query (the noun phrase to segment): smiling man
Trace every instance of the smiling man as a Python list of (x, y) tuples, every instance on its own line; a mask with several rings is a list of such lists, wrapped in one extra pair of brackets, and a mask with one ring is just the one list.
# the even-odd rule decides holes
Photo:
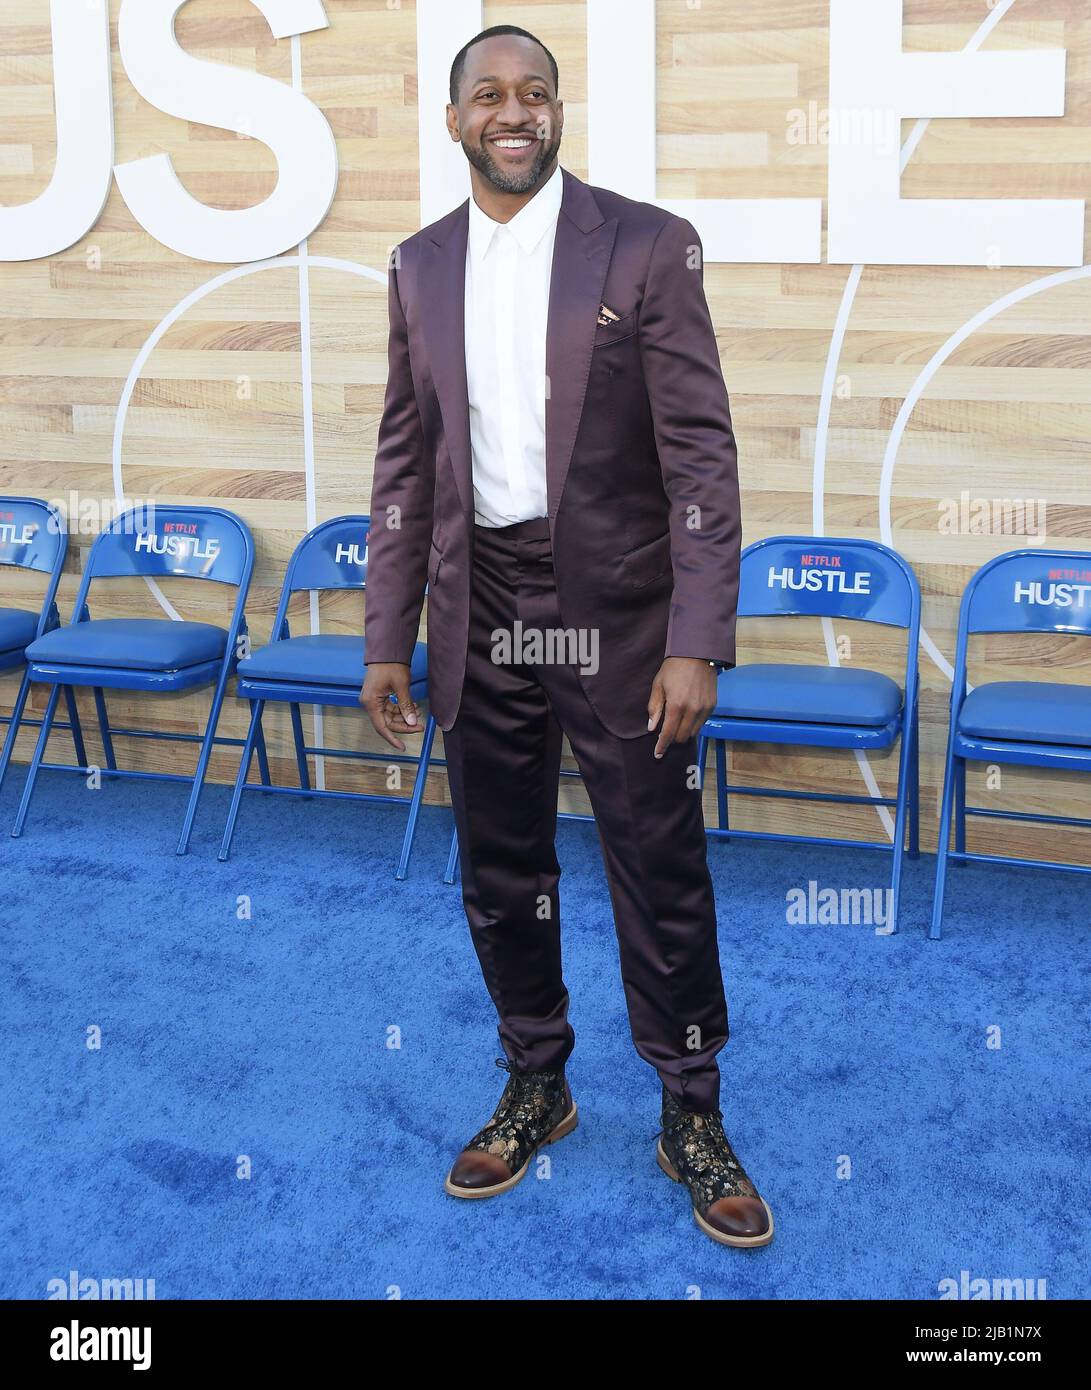
[(751, 1246), (772, 1240), (773, 1216), (733, 1153), (722, 1126), (717, 1055), (729, 1036), (697, 764), (697, 733), (715, 705), (717, 668), (734, 664), (741, 529), (736, 447), (714, 331), (704, 293), (700, 238), (688, 220), (583, 182), (557, 163), (564, 117), (554, 56), (526, 30), (501, 25), (482, 32), (453, 59), (446, 126), (470, 163), (471, 198), (397, 247), (389, 279), (389, 376), (374, 468), (366, 607), (364, 703), (379, 734), (400, 751), (423, 724), (410, 696), (410, 669), (427, 580), (429, 700), (441, 728), (461, 858), (463, 899), (474, 946), (497, 1014), (508, 1080), (493, 1116), (458, 1153), (444, 1186), (453, 1197), (481, 1198), (508, 1191), (523, 1178), (536, 1151), (573, 1130), (577, 1114), (564, 1069), (575, 1042), (562, 975), (556, 821), (562, 735), (567, 735), (594, 811), (607, 872), (633, 1044), (663, 1083), (659, 1167), (688, 1188), (698, 1226), (721, 1244)]

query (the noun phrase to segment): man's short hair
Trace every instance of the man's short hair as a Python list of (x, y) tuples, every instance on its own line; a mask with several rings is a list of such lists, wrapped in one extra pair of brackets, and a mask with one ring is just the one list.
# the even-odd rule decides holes
[(557, 63), (549, 49), (534, 35), (522, 28), (512, 25), (497, 25), (484, 30), (468, 42), (457, 54), (452, 65), (450, 76), (450, 104), (458, 105), (458, 95), (464, 71), (466, 54), (475, 45), (489, 38), (506, 35), (512, 35), (527, 38), (542, 48), (548, 59), (553, 78), (555, 93), (559, 92), (559, 72)]

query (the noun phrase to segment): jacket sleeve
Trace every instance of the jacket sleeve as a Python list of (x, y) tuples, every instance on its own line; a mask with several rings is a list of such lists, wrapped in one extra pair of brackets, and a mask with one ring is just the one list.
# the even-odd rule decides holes
[(398, 272), (392, 262), (388, 280), (388, 376), (373, 471), (365, 603), (365, 664), (388, 662), (410, 663), (418, 632), (425, 591), (434, 502), (434, 459), (428, 458), (412, 379), (406, 319), (399, 291)]
[(716, 338), (703, 286), (703, 247), (696, 229), (684, 218), (672, 216), (659, 232), (652, 251), (638, 325), (645, 380), (664, 485), (670, 504), (671, 556), (674, 580), (665, 656), (692, 657), (734, 663), (741, 542), (741, 510), (737, 468), (737, 450)]

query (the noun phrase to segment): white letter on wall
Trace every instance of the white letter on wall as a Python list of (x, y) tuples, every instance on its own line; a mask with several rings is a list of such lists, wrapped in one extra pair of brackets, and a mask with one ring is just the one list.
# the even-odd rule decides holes
[(31, 203), (0, 208), (0, 261), (20, 261), (48, 257), (68, 249), (95, 225), (109, 196), (114, 154), (108, 0), (92, 0), (74, 5), (65, 0), (51, 0), (50, 12), (52, 36), (54, 100), (56, 119), (56, 158), (53, 176), (46, 190)]
[(900, 193), (900, 122), (903, 117), (1063, 116), (1065, 110), (1065, 50), (919, 53), (902, 52), (902, 0), (831, 0), (828, 261), (847, 264), (1073, 266), (1083, 263), (1084, 202), (1077, 200), (1033, 199), (902, 199)]
[[(278, 184), (263, 203), (241, 210), (212, 209), (191, 196), (178, 180), (168, 155), (162, 154), (117, 165), (114, 170), (122, 196), (135, 217), (154, 238), (182, 255), (213, 262), (246, 262), (274, 256), (298, 244), (324, 220), (336, 191), (338, 168), (336, 142), (325, 115), (305, 95), (272, 78), (189, 56), (176, 42), (173, 19), (186, 0), (123, 0), (118, 26), (119, 47), (130, 81), (145, 99), (171, 116), (250, 134), (272, 148), (278, 162)], [(321, 0), (254, 0), (277, 39), (329, 27)]]
[[(690, 220), (701, 237), (706, 261), (815, 263), (821, 260), (821, 199), (663, 199), (656, 197), (655, 0), (587, 0), (588, 181), (663, 208)], [(461, 149), (450, 141), (438, 97), (446, 101), (447, 78), (455, 53), (482, 29), (482, 0), (417, 0), (418, 90), (421, 94), (420, 151), (422, 226), (442, 216), (465, 199), (469, 190), (468, 164)], [(617, 97), (623, 76), (626, 99)], [(563, 141), (560, 162), (567, 164)], [(562, 72), (561, 99), (566, 91)]]
[(653, 203), (690, 221), (702, 239), (705, 262), (816, 263), (821, 260), (821, 200), (804, 198), (742, 199), (665, 199), (656, 197), (656, 0), (588, 0), (588, 149), (589, 181), (637, 200)]
[(456, 53), (483, 28), (481, 0), (417, 0), (416, 14), (420, 204), (420, 226), (426, 226), (460, 205), (470, 194), (469, 164), (460, 145), (453, 142), (445, 124), (445, 107), (449, 100), (449, 73)]

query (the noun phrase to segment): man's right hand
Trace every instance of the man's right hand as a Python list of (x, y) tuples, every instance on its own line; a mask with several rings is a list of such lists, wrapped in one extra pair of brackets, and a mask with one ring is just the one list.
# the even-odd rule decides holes
[[(367, 711), (374, 727), (383, 739), (400, 751), (405, 751), (405, 744), (395, 735), (421, 733), (422, 726), (417, 709), (410, 695), (410, 666), (402, 663), (377, 663), (368, 666), (364, 684), (358, 700)], [(390, 695), (396, 696), (397, 704), (390, 703)]]

